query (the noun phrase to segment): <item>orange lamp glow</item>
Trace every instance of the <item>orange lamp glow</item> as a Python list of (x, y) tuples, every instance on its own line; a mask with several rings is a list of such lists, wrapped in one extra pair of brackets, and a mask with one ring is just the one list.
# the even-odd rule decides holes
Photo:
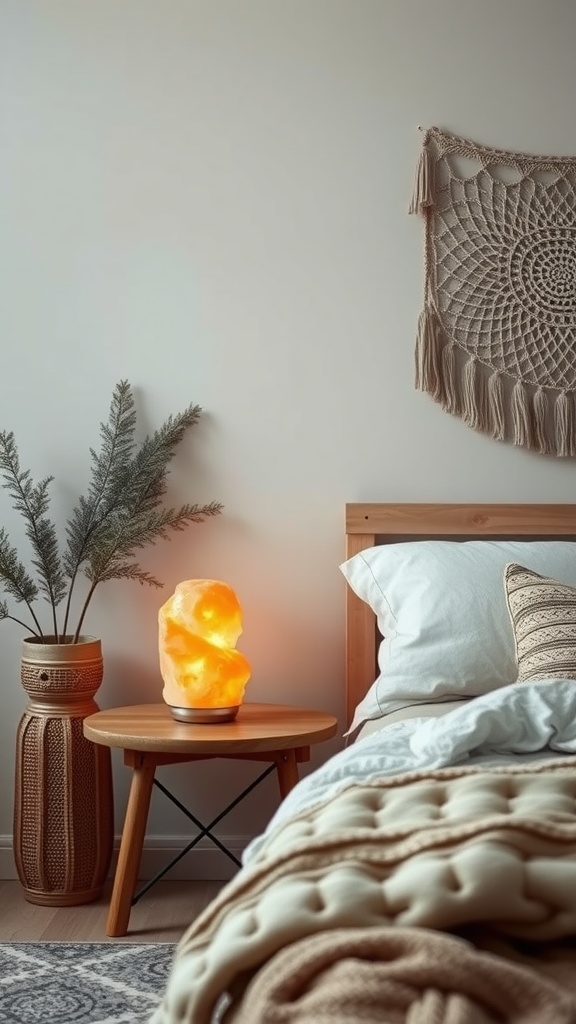
[(241, 608), (235, 593), (226, 583), (214, 580), (194, 579), (179, 583), (173, 594), (159, 610), (159, 650), (160, 670), (164, 682), (163, 697), (176, 719), (196, 723), (234, 720), (242, 701), (251, 670), (249, 662), (235, 646), (242, 631), (242, 617)]

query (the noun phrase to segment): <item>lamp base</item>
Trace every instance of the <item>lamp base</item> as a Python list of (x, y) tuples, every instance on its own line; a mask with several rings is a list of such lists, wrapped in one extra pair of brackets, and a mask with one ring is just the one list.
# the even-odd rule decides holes
[(215, 724), (233, 721), (236, 717), (239, 710), (239, 706), (228, 707), (206, 708), (177, 707), (168, 705), (171, 714), (176, 721), (192, 724)]

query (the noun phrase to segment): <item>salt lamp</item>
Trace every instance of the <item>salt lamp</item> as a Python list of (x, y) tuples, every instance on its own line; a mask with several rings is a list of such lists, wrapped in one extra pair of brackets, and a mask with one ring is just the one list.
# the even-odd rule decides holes
[(235, 648), (242, 631), (242, 611), (236, 595), (228, 584), (215, 580), (193, 579), (180, 582), (172, 595), (159, 610), (159, 650), (160, 670), (164, 682), (163, 697), (176, 720), (196, 723), (230, 721), (236, 717), (251, 671), (250, 664), (242, 653)]

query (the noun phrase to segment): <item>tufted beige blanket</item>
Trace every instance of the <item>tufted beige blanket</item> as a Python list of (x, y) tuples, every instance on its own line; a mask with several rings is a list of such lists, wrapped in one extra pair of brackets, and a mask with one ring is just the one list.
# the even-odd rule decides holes
[[(576, 934), (576, 756), (504, 768), (454, 767), (376, 779), (348, 786), (330, 800), (307, 809), (274, 829), (261, 847), (254, 863), (242, 869), (186, 932), (179, 945), (162, 1004), (153, 1018), (153, 1024), (209, 1024), (219, 995), (265, 978), (262, 968), (289, 945), (287, 956), (298, 951), (309, 936), (316, 936), (334, 970), (345, 961), (332, 943), (335, 934), (368, 929), (388, 943), (419, 929), (435, 930), (421, 937), (420, 962), (436, 963), (432, 940), (462, 941), (448, 934), (474, 925), (506, 938), (551, 942)], [(557, 992), (559, 1011), (547, 1017), (535, 1016), (536, 996), (531, 1011), (510, 1005), (508, 1014), (490, 1016), (483, 1001), (474, 1017), (471, 1010), (478, 993), (461, 991), (462, 950), (458, 949), (453, 972), (443, 974), (442, 999), (452, 996), (450, 1012), (418, 1016), (416, 995), (410, 1017), (390, 1014), (389, 1021), (476, 1021), (505, 1020), (534, 1024), (576, 1020), (576, 1003), (562, 1004), (565, 992)], [(518, 987), (513, 978), (498, 975), (497, 968), (512, 967), (507, 961), (482, 955), (482, 978), (493, 976), (493, 991)], [(264, 1015), (252, 1017), (252, 1022), (291, 1021), (289, 1015), (272, 1013), (270, 1002)], [(330, 1011), (327, 1016), (293, 1017), (294, 1021), (338, 1020)], [(400, 967), (412, 962), (404, 946), (396, 950)], [(533, 977), (534, 989), (553, 983)], [(420, 991), (409, 972), (405, 983)], [(480, 958), (481, 954), (466, 946), (467, 956)]]

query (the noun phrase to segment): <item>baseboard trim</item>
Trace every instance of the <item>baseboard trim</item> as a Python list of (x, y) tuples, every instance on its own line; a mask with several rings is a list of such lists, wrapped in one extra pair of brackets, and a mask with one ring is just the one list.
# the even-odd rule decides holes
[[(226, 855), (205, 838), (176, 863), (165, 876), (165, 880), (227, 880), (236, 873), (237, 867)], [(145, 838), (139, 875), (142, 880), (147, 880), (155, 876), (180, 851), (186, 846), (190, 839), (190, 834), (166, 836), (162, 835), (152, 835)], [(0, 836), (0, 880), (17, 880), (18, 876), (16, 870), (13, 853), (12, 835)], [(239, 859), (251, 836), (219, 836), (220, 841)], [(116, 836), (110, 874), (113, 875), (121, 836)]]

